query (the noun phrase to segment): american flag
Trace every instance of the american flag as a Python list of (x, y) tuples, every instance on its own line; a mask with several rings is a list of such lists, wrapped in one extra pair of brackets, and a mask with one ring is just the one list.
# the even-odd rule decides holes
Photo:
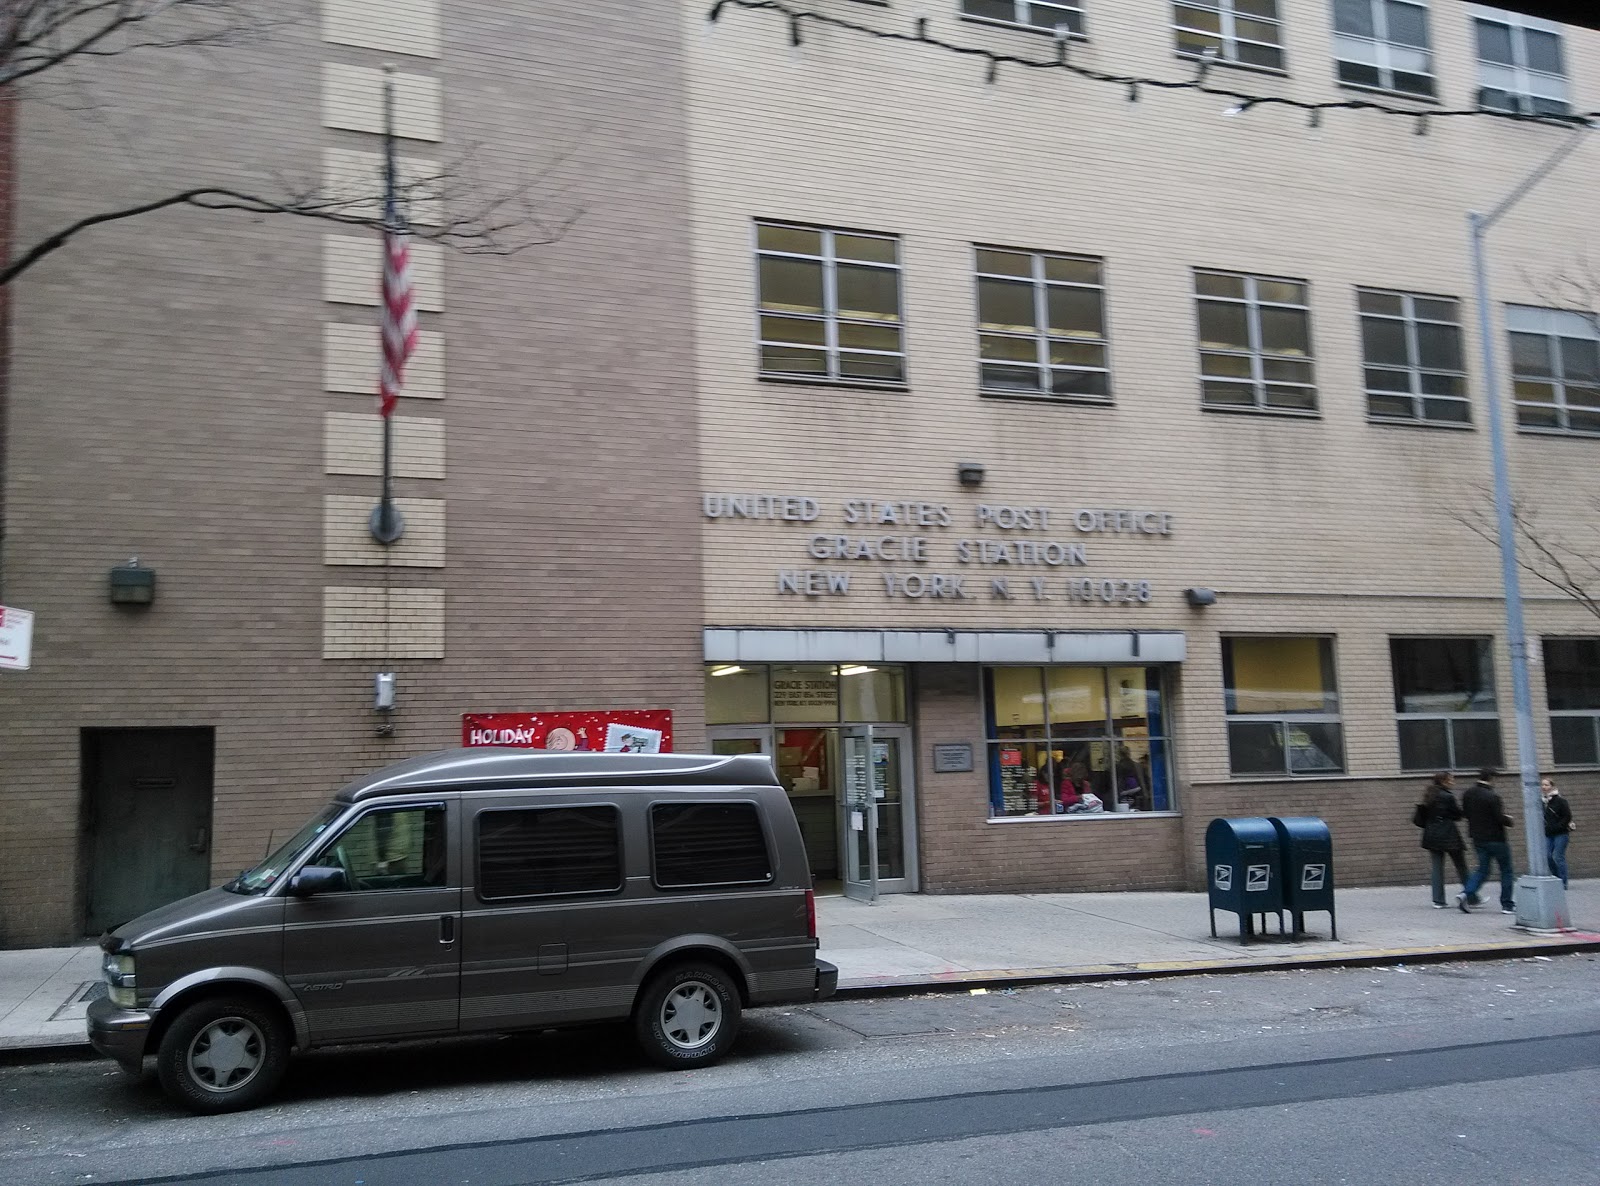
[(382, 278), (382, 362), (380, 382), (380, 415), (385, 418), (391, 416), (402, 390), (405, 367), (417, 344), (418, 332), (407, 231), (391, 192), (386, 203), (384, 227), (384, 262)]

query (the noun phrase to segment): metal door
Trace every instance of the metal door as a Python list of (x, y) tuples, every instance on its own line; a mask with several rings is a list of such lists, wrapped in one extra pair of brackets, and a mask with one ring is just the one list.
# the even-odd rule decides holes
[(209, 885), (214, 732), (213, 728), (83, 729), (79, 737), (82, 769), (85, 934), (96, 935), (158, 907), (206, 889)]
[(876, 901), (879, 893), (878, 800), (873, 764), (873, 727), (864, 725), (843, 727), (840, 732), (843, 776), (842, 810), (843, 820), (842, 848), (845, 854), (843, 888), (845, 896), (855, 900), (871, 903)]

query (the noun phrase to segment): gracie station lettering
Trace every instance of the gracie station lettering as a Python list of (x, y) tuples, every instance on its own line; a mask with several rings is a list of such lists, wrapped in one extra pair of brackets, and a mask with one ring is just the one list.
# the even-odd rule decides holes
[(1111, 537), (1171, 537), (1175, 516), (1160, 510), (1087, 508), (1060, 510), (1046, 506), (981, 503), (962, 510), (937, 502), (850, 497), (831, 504), (804, 494), (708, 493), (701, 497), (704, 518), (722, 522), (753, 520), (804, 525), (802, 565), (776, 571), (777, 594), (815, 598), (846, 596), (876, 586), (890, 598), (916, 600), (1065, 600), (1090, 604), (1140, 605), (1152, 601), (1152, 581), (1136, 573), (1088, 573), (1094, 541)]

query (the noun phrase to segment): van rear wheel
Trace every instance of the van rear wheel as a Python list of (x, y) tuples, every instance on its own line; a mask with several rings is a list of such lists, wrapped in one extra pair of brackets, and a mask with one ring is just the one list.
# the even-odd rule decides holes
[(161, 1086), (172, 1100), (197, 1113), (214, 1114), (250, 1108), (261, 1102), (277, 1087), (287, 1069), (290, 1043), (285, 1022), (273, 1009), (247, 997), (215, 997), (198, 1001), (183, 1009), (164, 1034), (156, 1057)]
[(739, 993), (727, 974), (715, 965), (697, 962), (675, 965), (654, 976), (641, 995), (634, 1016), (635, 1035), (649, 1059), (668, 1069), (687, 1069), (710, 1065), (727, 1053), (737, 1035), (741, 1017)]

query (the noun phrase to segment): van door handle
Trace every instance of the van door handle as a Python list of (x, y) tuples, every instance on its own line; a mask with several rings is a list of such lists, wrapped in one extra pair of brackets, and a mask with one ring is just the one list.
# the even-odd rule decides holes
[(453, 944), (455, 937), (455, 917), (451, 915), (440, 916), (440, 937), (439, 942), (443, 945)]

